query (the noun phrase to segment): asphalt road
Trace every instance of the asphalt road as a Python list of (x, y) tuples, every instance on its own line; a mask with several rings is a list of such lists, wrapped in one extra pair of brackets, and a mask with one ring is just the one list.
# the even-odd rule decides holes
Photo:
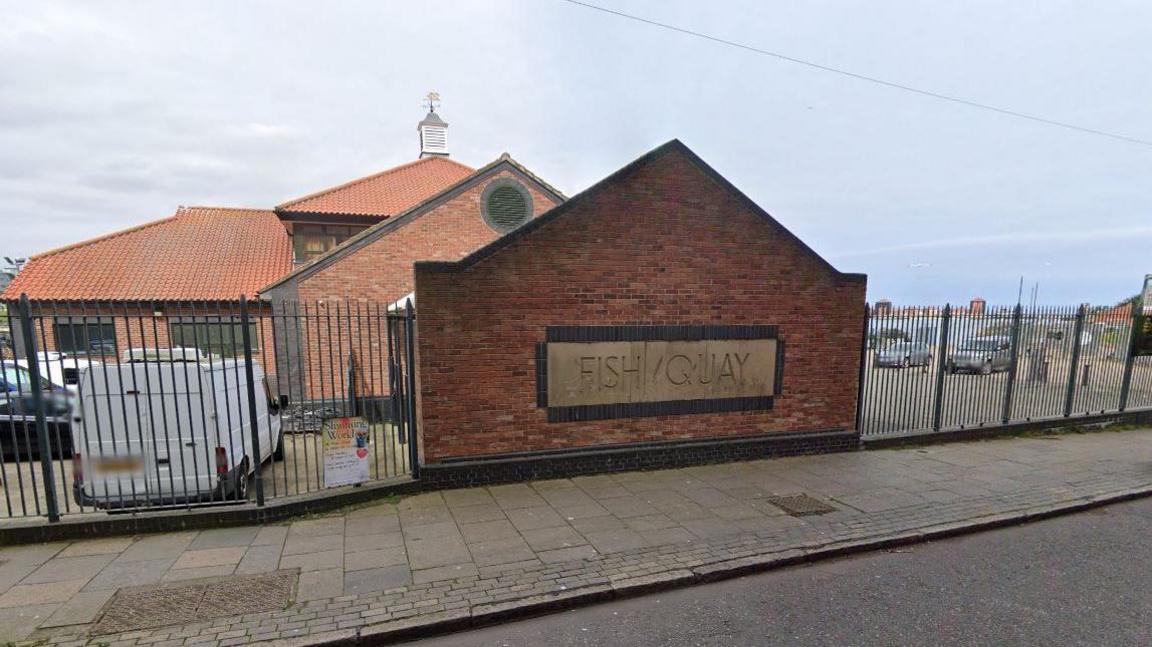
[(842, 646), (989, 645), (1152, 645), (1152, 498), (1051, 520), (942, 541), (808, 565), (712, 584), (682, 589), (421, 641), (419, 647), (634, 645), (638, 646), (817, 645)]

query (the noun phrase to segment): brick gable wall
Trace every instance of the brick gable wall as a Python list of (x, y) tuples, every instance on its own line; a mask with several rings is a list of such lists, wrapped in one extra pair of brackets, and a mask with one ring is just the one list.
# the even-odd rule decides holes
[[(568, 205), (565, 213), (473, 265), (455, 272), (433, 267), (416, 268), (422, 461), (434, 464), (444, 459), (675, 439), (721, 438), (777, 432), (812, 432), (854, 428), (865, 293), (863, 277), (838, 274), (779, 227), (767, 222), (681, 152), (672, 150)], [(544, 341), (547, 325), (648, 325), (653, 324), (776, 324), (787, 348), (782, 391), (772, 410), (550, 423), (545, 410), (536, 407), (535, 344)]]
[[(516, 178), (512, 173), (504, 171), (482, 181), (426, 213), (311, 275), (301, 278), (298, 283), (298, 299), (308, 303), (320, 299), (358, 299), (378, 303), (392, 303), (413, 291), (413, 265), (415, 261), (457, 260), (498, 238), (500, 234), (487, 225), (481, 214), (481, 195), (490, 180), (503, 177)], [(532, 196), (534, 217), (547, 211), (557, 204), (556, 200), (525, 184)]]

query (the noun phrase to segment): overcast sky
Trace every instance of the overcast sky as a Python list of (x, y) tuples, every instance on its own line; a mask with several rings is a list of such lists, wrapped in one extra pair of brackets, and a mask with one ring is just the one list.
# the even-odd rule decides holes
[[(671, 137), (679, 138), (840, 269), (869, 273), (869, 297), (906, 302), (964, 301), (976, 295), (998, 303), (1015, 303), (1019, 277), (1038, 282), (1042, 303), (1112, 303), (1137, 292), (1152, 263), (1152, 149), (932, 100), (604, 15), (555, 0), (472, 2), (15, 2), (0, 2), (0, 255), (26, 255), (171, 214), (178, 204), (264, 207), (415, 158), (421, 97), (431, 89), (441, 93), (453, 157), (476, 167), (507, 151), (570, 196)], [(1152, 2), (826, 2), (692, 2), (593, 0), (603, 5), (851, 71), (1152, 141)]]

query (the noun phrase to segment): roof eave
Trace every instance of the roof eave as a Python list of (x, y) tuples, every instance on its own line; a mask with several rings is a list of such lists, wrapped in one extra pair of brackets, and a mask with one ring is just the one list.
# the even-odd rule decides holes
[(328, 252), (300, 266), (274, 282), (260, 289), (262, 295), (293, 280), (316, 271), (333, 259), (349, 252), (359, 242), (377, 233), (384, 228), (398, 228), (410, 220), (425, 212), (486, 175), (495, 171), (502, 165), (506, 165), (524, 178), (535, 184), (546, 193), (562, 204), (567, 198), (552, 186), (543, 181), (509, 156), (505, 154), (416, 205), (384, 220), (353, 236)]

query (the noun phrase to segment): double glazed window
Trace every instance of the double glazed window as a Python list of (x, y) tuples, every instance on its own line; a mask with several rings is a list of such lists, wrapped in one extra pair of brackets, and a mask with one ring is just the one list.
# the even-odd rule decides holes
[(308, 261), (329, 251), (365, 228), (358, 226), (295, 224), (293, 228), (293, 239), (295, 262), (301, 262)]
[[(172, 347), (195, 348), (214, 356), (237, 357), (244, 353), (242, 324), (237, 321), (200, 321), (179, 319), (170, 323), (170, 339)], [(249, 329), (253, 353), (258, 353), (260, 341), (256, 324), (250, 322)]]
[(115, 326), (111, 321), (94, 318), (70, 317), (56, 318), (54, 325), (54, 332), (57, 351), (72, 354), (82, 354), (115, 356), (117, 352)]

